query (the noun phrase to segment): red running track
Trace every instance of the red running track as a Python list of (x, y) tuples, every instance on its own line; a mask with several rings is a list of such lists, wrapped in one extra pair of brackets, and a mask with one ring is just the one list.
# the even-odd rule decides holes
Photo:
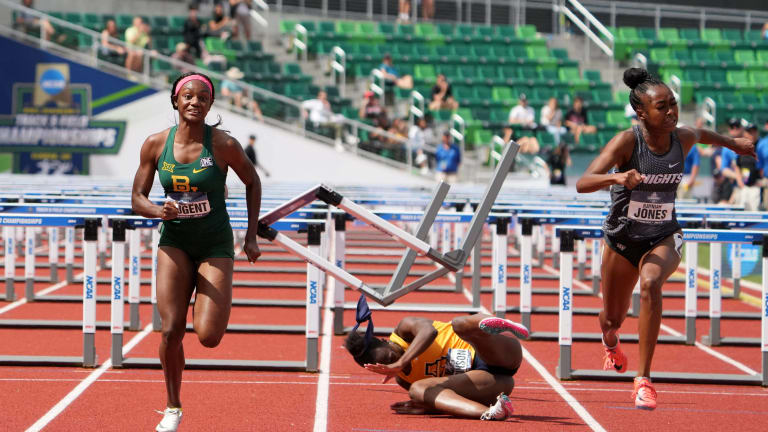
[[(656, 430), (761, 430), (768, 414), (768, 390), (759, 387), (715, 385), (657, 384), (659, 407), (654, 413), (635, 410), (631, 398), (631, 384), (593, 381), (560, 382), (553, 378), (559, 349), (556, 342), (528, 341), (523, 343), (527, 353), (512, 395), (516, 415), (505, 423), (489, 423), (439, 416), (395, 415), (388, 410), (391, 403), (407, 399), (407, 392), (358, 367), (343, 348), (343, 337), (326, 334), (321, 337), (321, 373), (185, 371), (183, 388), (184, 418), (180, 430), (189, 431), (449, 431), (481, 427), (486, 430)], [(21, 367), (0, 367), (0, 403), (3, 408), (2, 430), (23, 431), (45, 417), (45, 431), (107, 430), (116, 431), (152, 430), (161, 417), (153, 411), (164, 407), (165, 398), (161, 370), (141, 370)], [(305, 340), (302, 334), (227, 334), (218, 348), (204, 349), (192, 333), (185, 338), (187, 358), (226, 358), (282, 360), (304, 360)], [(744, 369), (760, 371), (760, 348), (719, 347), (711, 349), (723, 357), (717, 358), (700, 346), (658, 345), (653, 370), (710, 373), (742, 373)], [(83, 335), (79, 330), (13, 329), (0, 329), (0, 355), (80, 355)], [(237, 287), (237, 281), (304, 281), (303, 263), (267, 260), (289, 256), (265, 244), (265, 260), (254, 265), (254, 269), (291, 268), (296, 272), (236, 272), (235, 298), (304, 299), (303, 288)], [(0, 303), (0, 318), (81, 319), (80, 303)], [(234, 306), (230, 324), (304, 324), (303, 308), (251, 307)], [(126, 356), (155, 357), (159, 338), (158, 333), (125, 331), (125, 341), (138, 341)], [(404, 298), (402, 302), (468, 305), (464, 292), (416, 292)], [(574, 343), (573, 367), (599, 369), (602, 354), (599, 343)], [(723, 320), (723, 335), (759, 337), (759, 321)], [(377, 248), (394, 247), (394, 243), (372, 231), (354, 229), (348, 234), (356, 245), (352, 252), (373, 240)], [(393, 327), (401, 318), (415, 313), (374, 311), (376, 326)], [(533, 331), (557, 331), (557, 315), (533, 315)], [(96, 332), (97, 355), (102, 362), (109, 358), (110, 335), (105, 329)], [(575, 315), (574, 332), (599, 332), (596, 317)], [(756, 306), (736, 300), (723, 300), (723, 310), (757, 312)], [(683, 319), (664, 318), (662, 334), (685, 331)], [(590, 296), (574, 296), (574, 307), (600, 307), (600, 299)], [(394, 270), (395, 264), (354, 263), (349, 268), (365, 270)], [(534, 306), (554, 306), (558, 300), (554, 295), (535, 294)], [(64, 284), (50, 294), (81, 294), (81, 286)], [(637, 345), (625, 343), (631, 369), (637, 363)], [(109, 305), (99, 303), (96, 320), (108, 321)], [(151, 305), (141, 304), (142, 327), (150, 323)], [(440, 320), (450, 320), (455, 314), (431, 312), (417, 314)], [(683, 299), (666, 298), (665, 309), (682, 309)], [(556, 288), (556, 281), (534, 279), (534, 288)], [(625, 333), (636, 333), (637, 319), (628, 318), (624, 326)], [(387, 283), (387, 276), (361, 276), (367, 283)], [(697, 334), (707, 334), (708, 320), (698, 319)], [(356, 302), (359, 293), (346, 289), (345, 301)], [(346, 326), (354, 323), (354, 310), (344, 312)], [(682, 291), (682, 283), (669, 283), (664, 290)], [(518, 294), (508, 294), (507, 305), (518, 305)], [(51, 283), (35, 283), (36, 292), (50, 289)], [(536, 267), (533, 274), (552, 274), (553, 269)], [(491, 307), (491, 293), (482, 294), (482, 304)], [(442, 277), (435, 285), (453, 285), (452, 279)], [(707, 299), (698, 300), (698, 309), (707, 311)], [(98, 294), (107, 295), (108, 285), (98, 285)], [(431, 270), (430, 264), (420, 260), (419, 270)], [(142, 286), (141, 296), (149, 296), (149, 286)], [(517, 287), (517, 279), (511, 278), (507, 287)], [(99, 277), (109, 277), (109, 270), (101, 270)], [(484, 259), (485, 271), (489, 272), (489, 259)], [(236, 267), (241, 269), (249, 266), (239, 261)], [(38, 269), (38, 274), (47, 275), (47, 269)], [(490, 286), (490, 280), (484, 277), (483, 286)], [(510, 267), (511, 277), (520, 271)], [(347, 258), (366, 258), (350, 253)], [(23, 296), (23, 283), (16, 288)]]

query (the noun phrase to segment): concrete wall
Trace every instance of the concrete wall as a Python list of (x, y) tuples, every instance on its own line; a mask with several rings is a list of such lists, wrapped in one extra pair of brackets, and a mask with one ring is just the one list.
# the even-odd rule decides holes
[[(260, 161), (272, 175), (269, 179), (262, 177), (265, 181), (326, 183), (331, 184), (344, 184), (431, 185), (431, 180), (407, 174), (399, 170), (343, 152), (337, 152), (332, 148), (275, 127), (269, 126), (230, 112), (216, 110), (215, 105), (207, 119), (208, 124), (216, 123), (218, 114), (223, 118), (222, 129), (227, 130), (244, 145), (249, 135), (254, 132), (258, 137), (257, 154)], [(140, 149), (146, 137), (176, 124), (175, 111), (171, 110), (168, 93), (162, 92), (96, 116), (101, 119), (120, 119), (128, 121), (125, 138), (120, 153), (116, 156), (91, 156), (91, 173), (96, 176), (106, 176), (126, 180), (132, 179), (138, 166)], [(227, 182), (237, 182), (237, 176), (231, 171)]]

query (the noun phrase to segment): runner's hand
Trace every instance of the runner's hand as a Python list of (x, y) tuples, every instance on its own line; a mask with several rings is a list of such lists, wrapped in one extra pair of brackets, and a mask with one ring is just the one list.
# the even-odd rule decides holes
[(378, 363), (374, 364), (365, 364), (364, 367), (368, 370), (385, 376), (382, 383), (385, 383), (397, 375), (401, 371), (402, 371), (404, 366), (398, 362), (387, 365)]
[(409, 401), (396, 402), (389, 406), (395, 413), (400, 414), (412, 414), (419, 415), (426, 414), (432, 411), (425, 405), (416, 401), (408, 400)]
[(730, 148), (736, 153), (742, 155), (746, 155), (751, 156), (756, 158), (755, 145), (751, 138), (733, 138), (733, 146)]
[(178, 207), (175, 201), (169, 199), (165, 201), (162, 207), (161, 212), (161, 220), (172, 220), (178, 218)]
[(248, 237), (247, 235), (244, 245), (243, 249), (250, 263), (253, 263), (260, 257), (261, 253), (259, 249), (257, 238), (256, 236)]
[(645, 176), (640, 174), (637, 170), (633, 169), (622, 173), (616, 173), (616, 183), (624, 186), (628, 189), (634, 189), (638, 185), (644, 180)]

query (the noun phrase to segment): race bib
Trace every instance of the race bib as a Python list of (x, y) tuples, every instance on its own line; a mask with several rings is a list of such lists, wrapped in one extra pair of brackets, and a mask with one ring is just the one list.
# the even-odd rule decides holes
[(168, 197), (176, 202), (178, 210), (178, 218), (183, 219), (200, 218), (209, 214), (211, 209), (210, 204), (208, 200), (207, 193), (203, 192), (185, 192), (181, 193), (169, 193)]
[(657, 224), (672, 220), (674, 206), (675, 192), (657, 192), (639, 191), (632, 191), (627, 215), (629, 219), (640, 222), (650, 224)]
[(464, 349), (449, 349), (445, 368), (445, 375), (454, 375), (464, 373), (471, 369), (472, 361), (471, 351)]

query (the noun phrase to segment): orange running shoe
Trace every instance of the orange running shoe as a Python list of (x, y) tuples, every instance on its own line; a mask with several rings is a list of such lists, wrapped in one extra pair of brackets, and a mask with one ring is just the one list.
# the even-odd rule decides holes
[(605, 352), (603, 370), (614, 370), (617, 372), (622, 373), (627, 370), (627, 358), (621, 349), (617, 337), (617, 342), (615, 347), (609, 348), (603, 344)]
[(646, 410), (654, 410), (657, 405), (657, 394), (649, 378), (643, 377), (636, 377), (634, 380), (634, 387), (633, 398), (635, 398), (635, 404), (636, 408)]

